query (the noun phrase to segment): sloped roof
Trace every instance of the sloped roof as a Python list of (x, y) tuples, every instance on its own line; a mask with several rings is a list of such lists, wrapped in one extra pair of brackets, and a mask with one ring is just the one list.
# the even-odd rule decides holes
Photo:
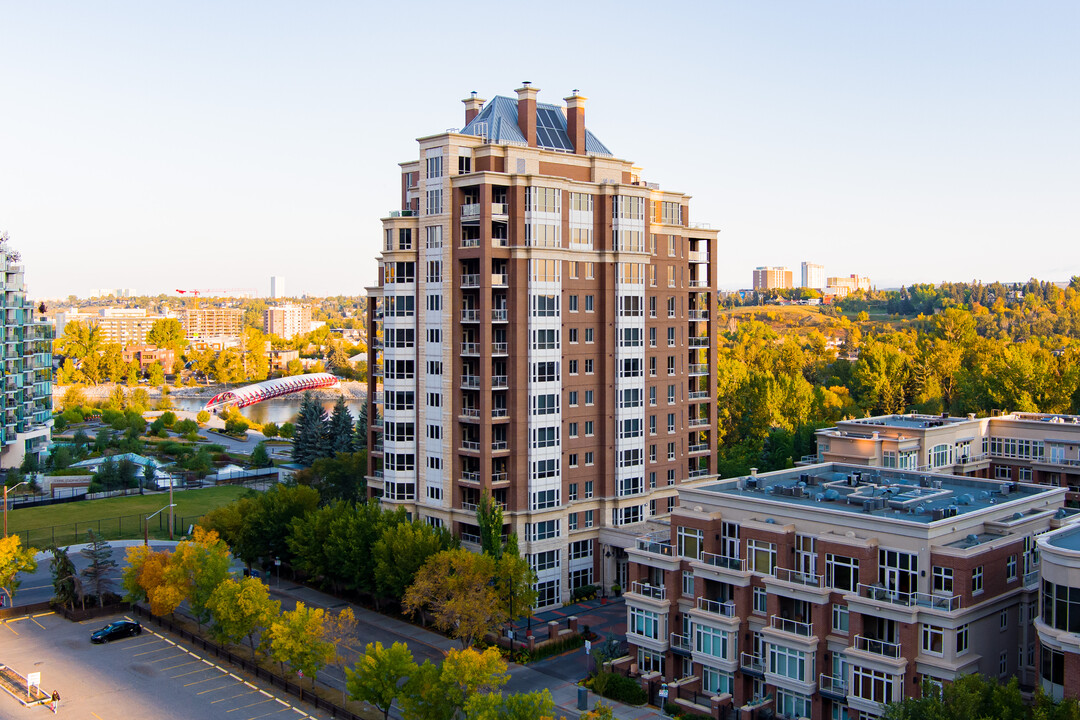
[[(468, 135), (486, 135), (492, 143), (526, 145), (527, 142), (518, 125), (517, 100), (503, 96), (496, 96), (486, 103), (479, 114), (459, 132)], [(537, 103), (537, 146), (545, 149), (571, 151), (573, 147), (567, 132), (566, 117), (561, 106), (545, 103)], [(613, 156), (612, 152), (586, 128), (586, 153)]]

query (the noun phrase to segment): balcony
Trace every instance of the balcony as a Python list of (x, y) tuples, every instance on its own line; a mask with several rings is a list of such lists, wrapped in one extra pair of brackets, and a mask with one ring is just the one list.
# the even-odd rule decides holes
[(792, 569), (776, 567), (773, 574), (777, 580), (784, 582), (818, 588), (824, 588), (824, 579), (822, 575), (812, 574)]
[(688, 312), (688, 316), (690, 320), (708, 320), (709, 316), (709, 311), (704, 309), (689, 309)]
[(708, 444), (696, 444), (688, 446), (688, 453), (693, 454), (707, 452), (711, 451)]
[(688, 346), (691, 348), (709, 348), (709, 338), (704, 336), (696, 336), (688, 338)]
[(901, 644), (889, 642), (866, 637), (861, 635), (856, 635), (854, 639), (854, 649), (868, 653), (898, 660), (901, 656)]
[(736, 609), (734, 601), (729, 601), (723, 602), (702, 597), (698, 597), (696, 606), (698, 610), (723, 617), (731, 618), (735, 617)]
[(763, 656), (744, 652), (740, 656), (740, 667), (742, 671), (762, 677), (763, 677), (766, 667)]
[(688, 374), (692, 376), (698, 376), (707, 375), (709, 372), (709, 368), (708, 364), (699, 364), (695, 363), (688, 366)]
[(462, 238), (461, 243), (461, 247), (466, 249), (479, 247), (480, 243), (480, 238)]
[(479, 354), (479, 344), (475, 342), (461, 342), (461, 355), (478, 356)]
[(691, 479), (708, 476), (710, 472), (708, 468), (700, 468), (689, 471), (688, 476)]
[(506, 472), (495, 472), (497, 473), (492, 473), (491, 480), (493, 484), (503, 483), (508, 481), (508, 476)]
[(504, 273), (493, 273), (491, 276), (492, 287), (508, 287), (508, 274)]
[(702, 391), (690, 391), (688, 394), (688, 400), (694, 401), (695, 400), (705, 400), (709, 399), (710, 393), (706, 390)]
[(831, 699), (838, 700), (846, 700), (847, 693), (845, 677), (829, 675), (822, 673), (819, 677), (818, 689), (821, 694)]
[(946, 596), (919, 592), (905, 593), (890, 589), (880, 585), (859, 584), (857, 589), (859, 596), (875, 601), (906, 607), (917, 607), (928, 608), (946, 611), (952, 611), (960, 609), (961, 599), (959, 595)]
[(479, 323), (480, 319), (480, 311), (477, 309), (461, 309), (461, 322)]
[(491, 205), (491, 213), (493, 218), (501, 217), (504, 218), (508, 215), (508, 203), (497, 203), (493, 202)]
[(692, 643), (690, 637), (685, 635), (681, 635), (674, 632), (670, 634), (670, 646), (673, 651), (688, 654), (692, 652)]
[(508, 343), (504, 342), (494, 342), (491, 344), (492, 352), (492, 356), (504, 356), (508, 354)]
[(709, 253), (706, 251), (688, 251), (688, 258), (689, 262), (698, 263), (709, 263)]
[(491, 318), (493, 322), (507, 322), (508, 318), (508, 310), (504, 308), (500, 308), (491, 310)]
[(480, 378), (476, 375), (461, 375), (461, 384), (463, 388), (472, 389), (479, 389), (480, 385)]
[(1024, 574), (1023, 580), (1023, 586), (1027, 589), (1038, 589), (1040, 581), (1040, 570), (1035, 570)]
[(708, 279), (692, 279), (688, 281), (688, 287), (699, 287), (704, 288), (709, 287), (709, 283)]
[(804, 637), (811, 637), (814, 635), (813, 630), (813, 624), (781, 617), (776, 615), (770, 615), (770, 627), (776, 630)]
[(462, 440), (461, 443), (461, 449), (465, 451), (472, 452), (479, 452), (480, 448), (480, 444), (478, 441)]
[(674, 550), (670, 542), (651, 539), (647, 537), (641, 537), (636, 539), (636, 546), (639, 551), (670, 557), (674, 556)]
[(499, 452), (508, 450), (508, 442), (504, 440), (499, 440), (491, 442), (491, 447), (492, 452)]
[(702, 562), (712, 566), (732, 570), (741, 571), (743, 570), (741, 558), (704, 552), (702, 554)]
[(480, 419), (480, 409), (473, 407), (464, 407), (460, 409), (460, 416), (470, 419)]
[(508, 410), (505, 408), (493, 408), (491, 411), (491, 415), (492, 419), (503, 419), (508, 418)]
[(694, 428), (695, 427), (701, 427), (708, 426), (710, 422), (708, 417), (690, 418), (688, 422), (688, 427)]
[(505, 375), (492, 375), (491, 381), (492, 389), (508, 389), (508, 377)]
[(479, 472), (467, 471), (462, 471), (460, 479), (462, 482), (479, 483), (480, 481), (480, 476)]
[(478, 546), (482, 544), (481, 539), (479, 535), (470, 533), (462, 532), (460, 535), (460, 540), (464, 543), (472, 544)]
[(460, 277), (460, 288), (479, 288), (479, 274), (462, 274)]
[(666, 587), (655, 585), (643, 582), (636, 581), (631, 583), (630, 593), (655, 600), (666, 600)]
[(460, 206), (460, 216), (462, 220), (466, 220), (475, 221), (479, 219), (481, 212), (481, 205), (478, 203), (471, 203), (469, 204), (464, 204)]

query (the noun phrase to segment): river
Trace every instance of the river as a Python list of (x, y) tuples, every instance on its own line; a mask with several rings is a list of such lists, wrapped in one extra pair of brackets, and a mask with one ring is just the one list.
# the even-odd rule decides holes
[[(279, 424), (294, 421), (298, 413), (302, 395), (296, 394), (288, 397), (265, 401), (240, 409), (241, 414), (256, 423), (261, 424), (272, 422)], [(195, 412), (202, 409), (206, 402), (207, 398), (187, 398), (174, 395), (170, 398), (177, 409)], [(354, 423), (364, 400), (347, 400), (346, 404), (354, 419)], [(331, 413), (335, 404), (336, 399), (321, 399), (321, 404), (327, 413)]]

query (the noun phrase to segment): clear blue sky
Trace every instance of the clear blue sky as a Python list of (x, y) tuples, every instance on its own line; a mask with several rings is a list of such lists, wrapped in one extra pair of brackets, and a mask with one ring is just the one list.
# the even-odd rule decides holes
[(558, 102), (576, 88), (588, 97), (586, 123), (617, 156), (636, 161), (649, 181), (693, 194), (691, 218), (721, 227), (720, 276), (723, 287), (746, 287), (754, 265), (821, 261), (829, 274), (867, 273), (880, 288), (916, 281), (1066, 279), (1080, 269), (1080, 3), (968, 1), (722, 2), (365, 3), (361, 2), (0, 2), (0, 224), (23, 254), (33, 295), (64, 296), (100, 287), (133, 287), (149, 293), (184, 288), (252, 287), (266, 294), (270, 275), (285, 275), (290, 293), (358, 294), (374, 281), (381, 218), (399, 202), (398, 162), (416, 158), (415, 138), (461, 125), (467, 93), (511, 95), (524, 79), (541, 88), (541, 100)]

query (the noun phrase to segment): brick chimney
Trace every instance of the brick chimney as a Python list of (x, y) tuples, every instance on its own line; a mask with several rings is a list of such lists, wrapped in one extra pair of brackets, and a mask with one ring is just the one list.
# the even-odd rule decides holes
[(537, 147), (536, 118), (536, 98), (539, 90), (531, 87), (529, 82), (523, 82), (523, 87), (516, 90), (518, 98), (517, 110), (519, 127), (529, 147)]
[(567, 110), (567, 132), (575, 154), (586, 155), (585, 122), (584, 102), (588, 99), (578, 94), (576, 88), (570, 97), (564, 98)]
[(476, 91), (472, 91), (470, 97), (461, 101), (465, 104), (465, 125), (468, 125), (480, 112), (486, 100), (478, 98)]

